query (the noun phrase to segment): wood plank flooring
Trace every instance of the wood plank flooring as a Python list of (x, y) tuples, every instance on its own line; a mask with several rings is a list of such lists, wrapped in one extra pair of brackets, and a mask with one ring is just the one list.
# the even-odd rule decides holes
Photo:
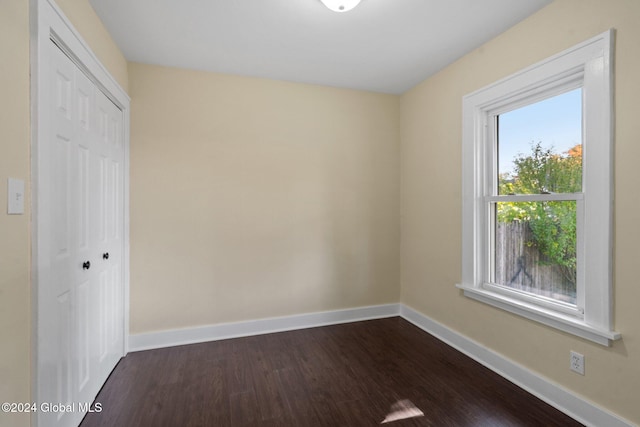
[(102, 412), (87, 414), (80, 427), (143, 427), (310, 426), (375, 426), (404, 405), (413, 405), (425, 415), (391, 422), (385, 425), (396, 427), (411, 426), (581, 426), (577, 422), (399, 317), (391, 318), (132, 353), (121, 360), (96, 399), (102, 406)]

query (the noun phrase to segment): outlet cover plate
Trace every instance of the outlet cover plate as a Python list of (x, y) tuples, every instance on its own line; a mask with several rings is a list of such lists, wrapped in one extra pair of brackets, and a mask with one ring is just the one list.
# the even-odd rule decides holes
[(585, 375), (584, 355), (571, 350), (570, 355), (570, 369), (575, 372), (581, 375)]
[(7, 213), (10, 215), (19, 215), (24, 214), (24, 204), (25, 188), (25, 184), (24, 180), (17, 179), (13, 178), (8, 178), (7, 207)]

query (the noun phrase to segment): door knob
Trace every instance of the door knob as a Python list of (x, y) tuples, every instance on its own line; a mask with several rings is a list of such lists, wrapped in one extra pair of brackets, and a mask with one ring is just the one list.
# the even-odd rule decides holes
[(86, 261), (82, 264), (82, 268), (85, 270), (86, 270), (90, 269), (91, 263), (90, 265), (90, 261)]
[(107, 260), (108, 258), (109, 260), (109, 253), (107, 252), (108, 253), (103, 253), (103, 257), (102, 255), (103, 259)]

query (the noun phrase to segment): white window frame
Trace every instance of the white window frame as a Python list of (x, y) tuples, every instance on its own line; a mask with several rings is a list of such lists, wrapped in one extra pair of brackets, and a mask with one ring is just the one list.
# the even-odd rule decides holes
[[(462, 223), (462, 283), (457, 285), (466, 296), (544, 324), (607, 346), (614, 340), (621, 339), (621, 334), (613, 331), (612, 267), (613, 137), (613, 29), (597, 36), (488, 86), (463, 97), (462, 190), (463, 204)], [(495, 116), (576, 88), (582, 88), (583, 126), (583, 193), (526, 196), (526, 201), (575, 200), (577, 204), (577, 251), (578, 255), (577, 276), (577, 305), (566, 304), (490, 283), (491, 271), (492, 225), (489, 204), (498, 201), (520, 201), (521, 196), (496, 196), (493, 192), (496, 171), (495, 152)]]

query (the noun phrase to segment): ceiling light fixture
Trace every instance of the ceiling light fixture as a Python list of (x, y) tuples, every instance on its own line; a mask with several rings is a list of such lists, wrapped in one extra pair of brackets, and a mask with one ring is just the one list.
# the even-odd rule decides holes
[(353, 9), (359, 4), (361, 0), (321, 0), (324, 5), (329, 9), (335, 12), (346, 12)]

